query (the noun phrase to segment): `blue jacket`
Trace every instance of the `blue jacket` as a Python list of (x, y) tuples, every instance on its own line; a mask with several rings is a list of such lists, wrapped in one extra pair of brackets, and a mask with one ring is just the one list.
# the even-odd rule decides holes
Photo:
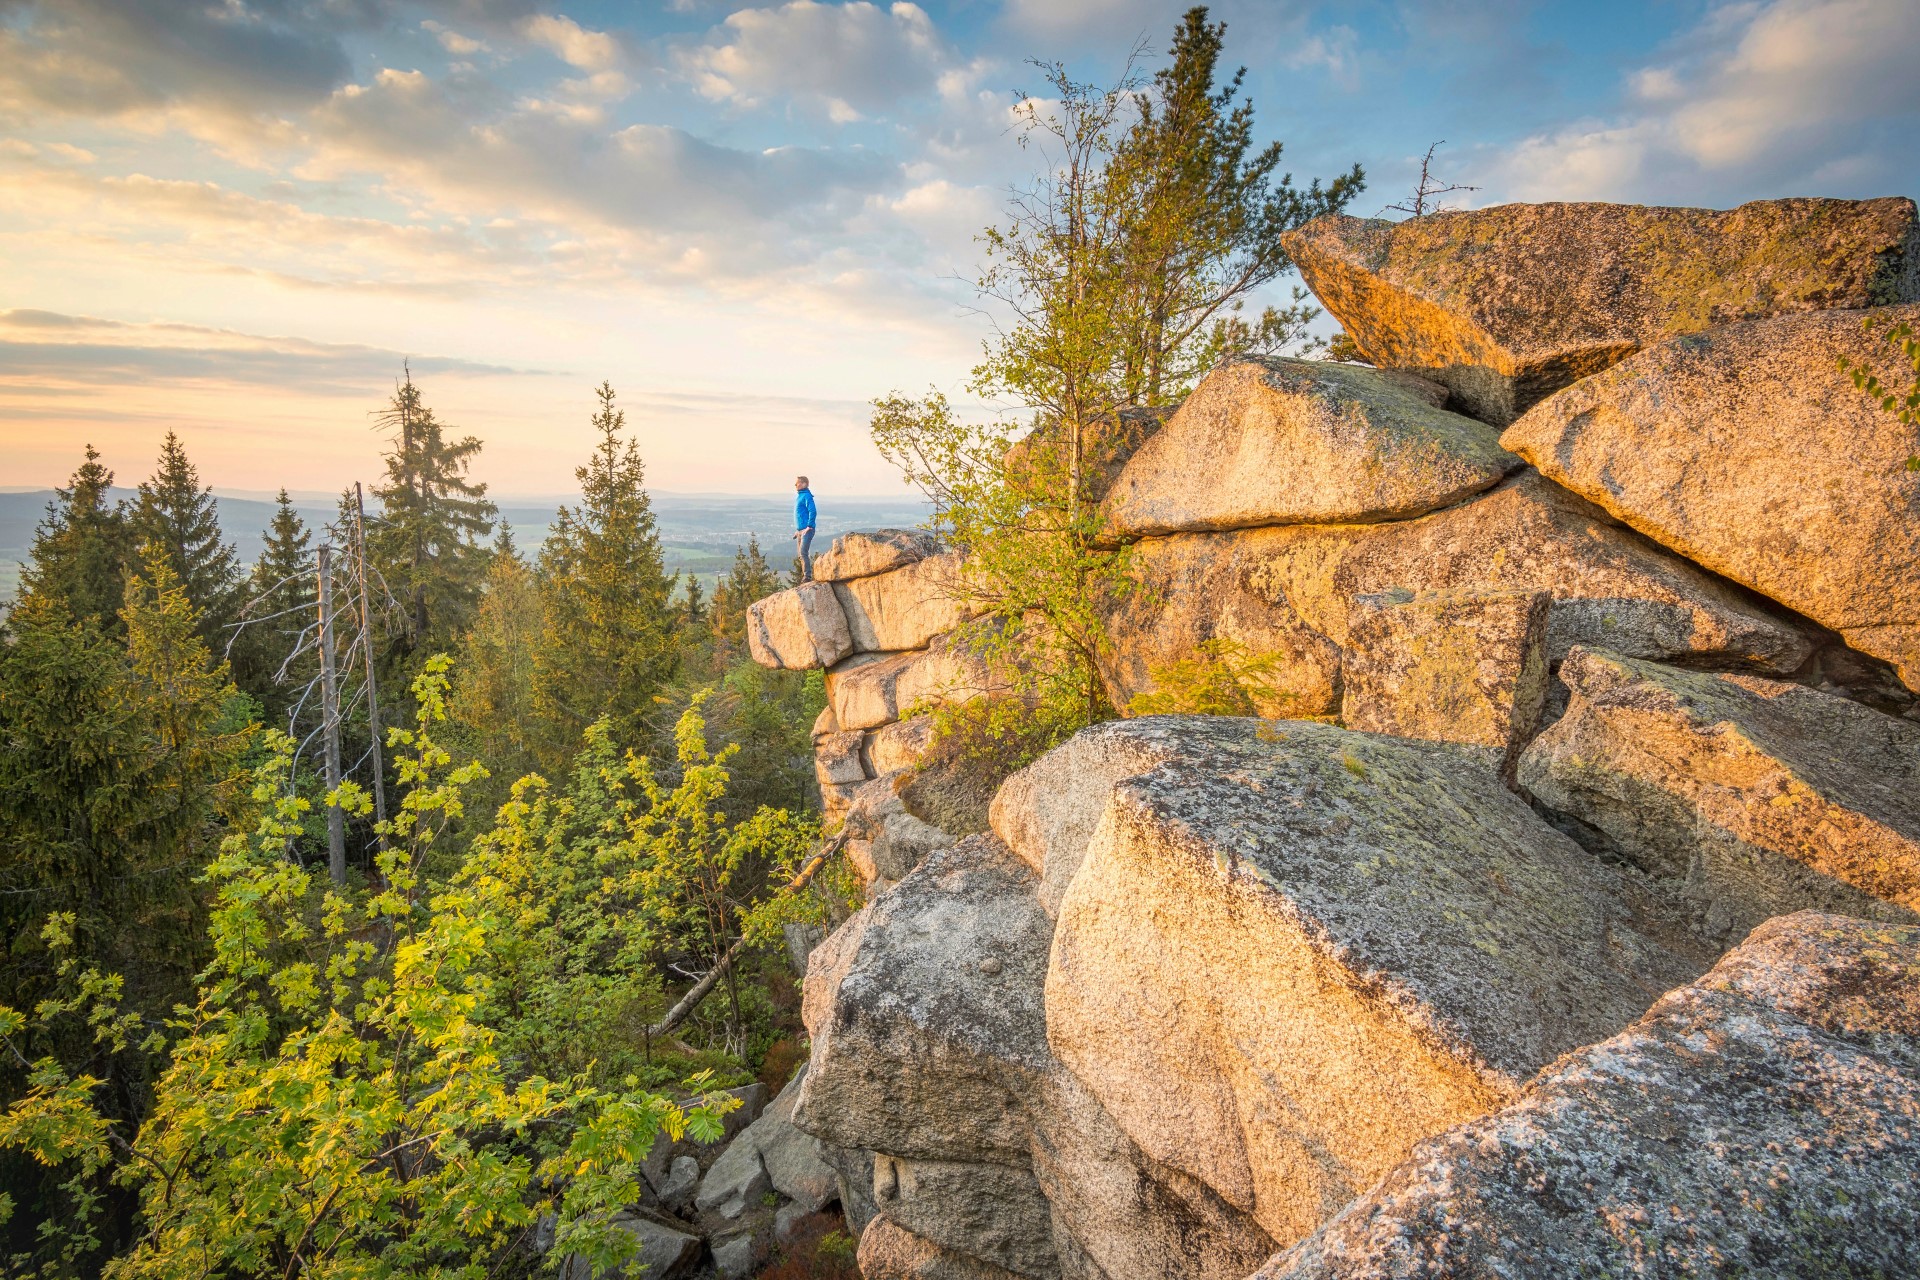
[(810, 489), (798, 491), (796, 496), (795, 515), (795, 532), (813, 528), (816, 524), (816, 504)]

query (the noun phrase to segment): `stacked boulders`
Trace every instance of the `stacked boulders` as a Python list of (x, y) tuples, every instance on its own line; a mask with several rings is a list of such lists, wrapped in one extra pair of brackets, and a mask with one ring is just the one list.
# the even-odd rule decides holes
[(999, 787), (986, 834), (951, 828), (910, 801), (928, 722), (904, 712), (993, 687), (964, 644), (963, 565), (918, 534), (851, 536), (820, 559), (820, 582), (755, 606), (755, 655), (771, 665), (827, 668), (830, 705), (815, 736), (824, 792), (873, 895), (807, 962), (811, 1065), (793, 1115), (834, 1168), (870, 1178), (860, 1261), (868, 1277), (1159, 1278), (1726, 1274), (1897, 1275), (1920, 1243), (1910, 1184), (1920, 1159), (1920, 709), (1920, 442), (1840, 375), (1835, 356), (1873, 357), (1862, 319), (1920, 319), (1920, 224), (1911, 201), (1790, 201), (1718, 213), (1592, 205), (1509, 207), (1390, 224), (1326, 218), (1290, 238), (1300, 268), (1374, 365), (1242, 359), (1217, 370), (1165, 421), (1141, 419), (1103, 473), (1100, 516), (1142, 585), (1110, 610), (1103, 680), (1116, 707), (1223, 651), (1259, 660), (1255, 719), (1151, 716), (1087, 729)]
[(925, 725), (912, 722), (910, 712), (983, 693), (991, 686), (986, 667), (955, 634), (969, 619), (960, 558), (918, 530), (881, 530), (841, 535), (813, 563), (815, 581), (775, 594), (750, 606), (748, 624), (750, 651), (761, 665), (787, 670), (826, 669), (827, 705), (813, 728), (817, 775), (828, 820), (843, 818), (863, 784), (909, 764), (924, 746)]

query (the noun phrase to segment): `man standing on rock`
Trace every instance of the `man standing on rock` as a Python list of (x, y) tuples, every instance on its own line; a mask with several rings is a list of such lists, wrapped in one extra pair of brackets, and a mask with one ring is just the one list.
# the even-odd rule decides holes
[(810, 490), (808, 478), (804, 475), (796, 477), (795, 535), (801, 569), (801, 582), (812, 582), (810, 550), (815, 531), (817, 511), (814, 498)]

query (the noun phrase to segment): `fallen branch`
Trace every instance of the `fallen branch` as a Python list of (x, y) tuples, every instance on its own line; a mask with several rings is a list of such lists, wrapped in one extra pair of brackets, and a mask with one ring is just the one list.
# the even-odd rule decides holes
[[(731, 945), (707, 974), (694, 984), (659, 1022), (649, 1027), (645, 1034), (649, 1040), (664, 1036), (680, 1025), (727, 974), (747, 947), (747, 941), (743, 936)], [(795, 892), (807, 886), (827, 860), (840, 850), (848, 837), (843, 831), (825, 843), (801, 868), (785, 887), (783, 892)]]

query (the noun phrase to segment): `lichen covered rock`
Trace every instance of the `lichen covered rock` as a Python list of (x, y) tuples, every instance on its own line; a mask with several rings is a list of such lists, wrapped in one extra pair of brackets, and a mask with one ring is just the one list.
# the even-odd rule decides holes
[(1275, 657), (1253, 701), (1263, 715), (1301, 716), (1338, 712), (1344, 655), (1352, 649), (1354, 599), (1393, 590), (1480, 589), (1546, 591), (1554, 596), (1547, 632), (1548, 656), (1557, 661), (1575, 643), (1606, 647), (1637, 656), (1790, 673), (1806, 658), (1811, 646), (1800, 629), (1532, 473), (1522, 473), (1478, 498), (1417, 519), (1367, 526), (1304, 526), (1146, 539), (1134, 546), (1133, 562), (1152, 610), (1121, 599), (1107, 611), (1113, 648), (1101, 671), (1116, 706), (1157, 688), (1160, 674), (1216, 636), (1237, 642), (1252, 654)]
[(1170, 418), (1131, 458), (1101, 505), (1102, 520), (1117, 538), (1300, 523), (1352, 523), (1404, 518), (1446, 506), (1491, 486), (1519, 463), (1482, 423), (1438, 409), (1416, 380), (1388, 372), (1332, 362), (1275, 359), (1237, 361), (1210, 374)]
[(1614, 851), (1657, 877), (1683, 885), (1710, 936), (1734, 939), (1771, 916), (1809, 908), (1907, 920), (1920, 908), (1920, 725), (1802, 686), (1740, 676), (1692, 672), (1577, 648), (1560, 669), (1572, 697), (1565, 715), (1531, 744), (1519, 763), (1519, 783), (1542, 803), (1593, 830)]
[(1018, 1280), (1017, 1276), (981, 1258), (947, 1249), (882, 1217), (874, 1220), (862, 1234), (857, 1259), (863, 1280)]
[(1728, 211), (1591, 203), (1520, 204), (1430, 215), (1397, 223), (1337, 215), (1320, 218), (1284, 238), (1309, 287), (1370, 359), (1381, 365), (1415, 370), (1450, 387), (1456, 403), (1484, 421), (1503, 426), (1546, 396), (1621, 360), (1646, 345), (1741, 319), (1802, 311), (1920, 301), (1920, 249), (1913, 201), (1794, 199), (1753, 202)]
[[(1920, 689), (1920, 474), (1906, 465), (1920, 450), (1920, 436), (1857, 389), (1835, 368), (1838, 356), (1859, 359), (1885, 347), (1862, 332), (1860, 311), (1795, 315), (1728, 326), (1655, 346), (1537, 406), (1506, 431), (1501, 441), (1558, 481), (1660, 543), (1833, 629), (1855, 648), (1894, 664), (1909, 688)], [(1920, 323), (1920, 305), (1871, 313), (1886, 321)]]
[(1486, 769), (1445, 745), (1359, 734), (1309, 722), (1283, 725), (1211, 716), (1128, 721), (1124, 731), (1159, 739), (1167, 761), (1106, 788), (1106, 808), (1060, 905), (1045, 989), (1048, 1043), (1148, 1157), (1206, 1184), (1283, 1244), (1301, 1238), (1408, 1154), (1416, 1142), (1511, 1101), (1527, 1078), (1557, 1055), (1620, 1030), (1662, 991), (1704, 968), (1709, 957), (1678, 953), (1644, 933), (1634, 883), (1543, 823)]
[(1546, 641), (1551, 595), (1543, 590), (1463, 590), (1413, 592), (1404, 589), (1358, 598), (1349, 619), (1350, 642), (1343, 667), (1342, 724), (1350, 729), (1488, 748), (1505, 776), (1538, 725), (1549, 680)]
[(914, 708), (966, 701), (999, 688), (985, 662), (973, 653), (963, 639), (948, 634), (922, 650), (891, 654), (856, 654), (827, 672), (826, 693), (837, 722), (847, 731), (877, 729), (895, 721)]
[(1920, 1203), (1912, 1183), (1920, 1161), (1920, 928), (1877, 925), (1838, 916), (1805, 913), (1769, 921), (1699, 981), (1668, 994), (1627, 1031), (1554, 1063), (1513, 1106), (1433, 1139), (1315, 1235), (1259, 1272), (1255, 1280), (1387, 1280), (1599, 1276), (1886, 1277), (1911, 1274), (1920, 1239)]
[(873, 1192), (875, 1204), (888, 1220), (932, 1242), (979, 1257), (1033, 1280), (1053, 1280), (1061, 1274), (1052, 1235), (1052, 1216), (1048, 1202), (1025, 1160), (1016, 1165), (906, 1159), (875, 1153)]

